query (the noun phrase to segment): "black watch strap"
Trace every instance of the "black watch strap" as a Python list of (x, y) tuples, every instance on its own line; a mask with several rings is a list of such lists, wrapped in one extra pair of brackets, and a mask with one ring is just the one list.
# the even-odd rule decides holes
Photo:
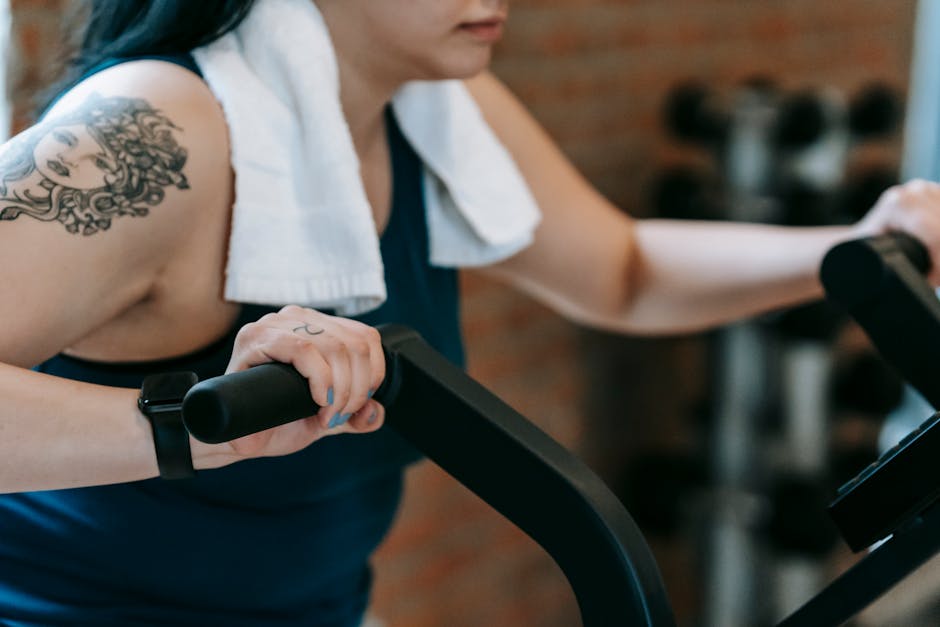
[(186, 393), (199, 380), (193, 372), (173, 372), (149, 376), (144, 380), (138, 405), (151, 424), (158, 468), (162, 479), (180, 479), (195, 476), (190, 446), (189, 434), (184, 425), (182, 417), (182, 403)]

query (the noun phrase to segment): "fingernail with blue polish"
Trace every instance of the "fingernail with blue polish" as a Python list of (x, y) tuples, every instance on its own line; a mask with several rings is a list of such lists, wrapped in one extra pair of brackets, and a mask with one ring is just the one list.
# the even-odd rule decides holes
[(368, 420), (368, 424), (371, 425), (375, 424), (375, 423), (377, 419), (377, 411), (373, 411)]
[(341, 425), (345, 424), (350, 418), (352, 414), (350, 413), (346, 413), (348, 414), (343, 414), (338, 416), (339, 420), (338, 424)]
[(328, 429), (330, 429), (334, 428), (340, 424), (339, 419), (340, 419), (340, 415), (338, 414), (333, 416), (330, 420), (328, 424)]
[(334, 394), (333, 389), (331, 386), (328, 390), (327, 397), (327, 403), (328, 405), (332, 405), (334, 401)]
[(370, 389), (368, 392), (368, 398), (372, 398), (375, 392), (375, 390), (374, 389)]

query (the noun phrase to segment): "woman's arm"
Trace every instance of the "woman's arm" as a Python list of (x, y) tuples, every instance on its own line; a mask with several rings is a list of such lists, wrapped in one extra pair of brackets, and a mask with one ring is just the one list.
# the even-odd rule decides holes
[(0, 150), (0, 261), (5, 279), (0, 285), (0, 361), (28, 367), (47, 359), (138, 304), (154, 297), (173, 258), (191, 244), (190, 233), (203, 231), (225, 211), (228, 172), (227, 137), (221, 113), (200, 79), (184, 69), (166, 63), (149, 61), (121, 65), (92, 76), (65, 95), (41, 122), (7, 142)]
[[(4, 400), (0, 415), (0, 493), (79, 487), (138, 480), (154, 477), (158, 474), (150, 425), (136, 407), (137, 390), (107, 387), (65, 380), (0, 363), (0, 395)], [(232, 461), (223, 448), (205, 446), (193, 441), (194, 465), (198, 468), (221, 466)]]
[[(58, 378), (0, 363), (0, 463), (0, 493), (70, 488), (133, 481), (157, 476), (158, 472), (150, 424), (137, 408), (138, 390), (95, 385)], [(378, 331), (363, 324), (291, 305), (240, 329), (228, 370), (235, 371), (271, 361), (289, 363), (310, 380), (311, 395), (322, 408), (317, 415), (222, 444), (209, 445), (190, 438), (194, 467), (198, 470), (221, 467), (244, 459), (291, 454), (324, 437), (345, 433), (367, 433), (379, 429), (384, 421), (384, 408), (370, 397), (385, 377), (385, 364)]]
[[(158, 475), (150, 425), (136, 407), (137, 391), (69, 381), (25, 369), (69, 347), (139, 307), (167, 298), (166, 293), (214, 284), (204, 276), (221, 275), (222, 267), (179, 267), (179, 259), (200, 260), (191, 251), (215, 247), (224, 251), (224, 232), (231, 201), (227, 133), (221, 111), (205, 84), (194, 75), (168, 63), (146, 61), (124, 64), (91, 77), (64, 97), (41, 123), (14, 138), (0, 151), (0, 321), (0, 492), (31, 491), (132, 481)], [(325, 408), (315, 417), (226, 444), (211, 446), (192, 441), (195, 468), (216, 467), (250, 457), (286, 454), (300, 449), (326, 434), (373, 431), (382, 425), (382, 407), (367, 398), (385, 374), (377, 331), (299, 308), (288, 308), (241, 329), (229, 368), (236, 371), (271, 359), (288, 362), (310, 377), (312, 397)], [(135, 334), (160, 334), (156, 341), (165, 345), (201, 326), (205, 341), (205, 320), (186, 298), (173, 298), (154, 318), (163, 324), (129, 323)]]
[(609, 203), (579, 174), (535, 120), (503, 85), (487, 73), (466, 83), (489, 123), (514, 157), (544, 214), (532, 246), (507, 260), (486, 269), (487, 273), (518, 287), (579, 322), (606, 329), (636, 333), (673, 333), (702, 329), (775, 308), (792, 305), (821, 296), (817, 275), (822, 256), (836, 242), (894, 228), (914, 233), (931, 247), (935, 268), (940, 266), (940, 193), (934, 184), (914, 183), (887, 193), (864, 221), (854, 227), (794, 228), (752, 224), (633, 219)]
[[(225, 173), (199, 145), (214, 140), (218, 146), (220, 128), (194, 87), (199, 80), (178, 69), (150, 64), (138, 68), (121, 67), (91, 78), (65, 96), (41, 122), (6, 143), (0, 153), (0, 263), (5, 277), (0, 286), (0, 397), (0, 492), (50, 489), (142, 479), (158, 474), (149, 424), (136, 408), (137, 391), (85, 384), (36, 373), (25, 369), (51, 357), (150, 296), (165, 266), (181, 244), (193, 212), (214, 210), (198, 206), (207, 199), (206, 185), (224, 182)], [(142, 175), (157, 168), (162, 178), (150, 185), (151, 198), (134, 195)], [(136, 148), (140, 158), (159, 158), (155, 168), (134, 167), (127, 148)], [(197, 464), (211, 464), (199, 448)]]

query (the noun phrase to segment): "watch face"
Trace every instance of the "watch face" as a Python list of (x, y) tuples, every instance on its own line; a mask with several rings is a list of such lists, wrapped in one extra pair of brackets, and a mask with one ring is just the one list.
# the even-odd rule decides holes
[(144, 381), (141, 392), (141, 400), (147, 406), (181, 401), (189, 389), (198, 382), (198, 378), (194, 372), (172, 372), (148, 376)]

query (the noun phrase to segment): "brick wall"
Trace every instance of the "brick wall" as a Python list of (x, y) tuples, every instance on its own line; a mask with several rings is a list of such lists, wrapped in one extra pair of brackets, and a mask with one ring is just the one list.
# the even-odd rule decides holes
[(63, 16), (67, 15), (68, 0), (9, 0), (13, 16), (12, 48), (8, 55), (9, 79), (8, 91), (14, 105), (13, 128), (17, 130), (29, 123), (37, 94), (56, 77), (64, 51), (63, 39), (68, 27), (62, 25)]
[[(771, 76), (786, 89), (830, 85), (852, 92), (873, 78), (904, 88), (907, 78), (915, 0), (824, 2), (817, 0), (694, 0), (518, 0), (512, 3), (510, 27), (493, 66), (598, 188), (625, 209), (640, 216), (650, 213), (644, 194), (657, 169), (691, 156), (666, 137), (658, 121), (662, 100), (674, 82), (693, 77), (724, 91), (754, 74)], [(466, 276), (464, 317), (471, 373), (567, 445), (582, 451), (605, 476), (614, 476), (631, 451), (647, 442), (688, 440), (681, 416), (702, 383), (697, 377), (674, 374), (693, 370), (702, 353), (693, 340), (625, 340), (579, 330), (541, 307), (479, 277)], [(374, 613), (390, 627), (570, 626), (579, 623), (573, 597), (556, 566), (525, 537), (431, 465), (423, 463), (408, 474), (409, 489), (398, 524), (378, 556)], [(55, 29), (65, 0), (11, 0), (16, 16), (15, 96), (19, 108), (43, 81), (62, 40)], [(655, 544), (680, 621), (692, 621), (699, 595), (689, 580), (695, 562), (685, 546)]]

